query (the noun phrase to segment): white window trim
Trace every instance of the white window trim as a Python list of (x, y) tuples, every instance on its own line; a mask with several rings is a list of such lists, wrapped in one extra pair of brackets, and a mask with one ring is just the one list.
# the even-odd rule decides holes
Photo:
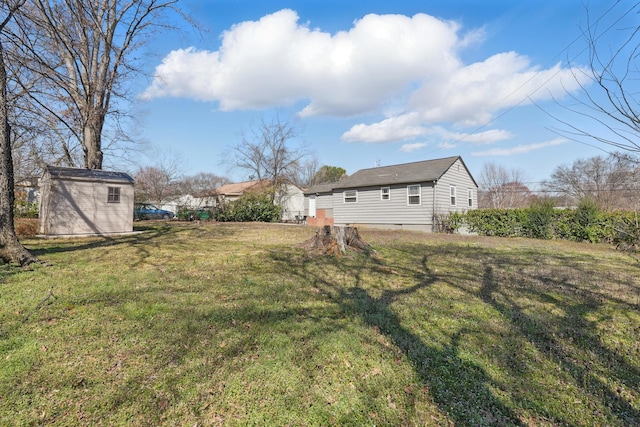
[[(357, 203), (358, 201), (358, 191), (356, 190), (345, 190), (343, 193), (343, 203)], [(355, 195), (355, 197), (349, 197), (349, 199), (355, 198), (355, 201), (347, 201), (347, 193), (354, 193)]]
[[(421, 205), (422, 198), (421, 195), (421, 185), (419, 184), (413, 184), (411, 185), (407, 185), (407, 205), (410, 206), (417, 206)], [(417, 187), (418, 189), (418, 194), (410, 194), (410, 190), (411, 188), (415, 188)], [(417, 197), (418, 199), (418, 203), (410, 203), (411, 197)]]
[[(382, 201), (390, 201), (390, 187), (386, 186), (388, 187), (381, 187), (380, 192), (381, 192), (380, 195)], [(384, 196), (386, 195), (387, 197), (385, 200)], [(386, 190), (386, 194), (385, 191), (384, 190)]]
[(468, 189), (468, 203), (469, 207), (473, 207), (473, 193), (472, 189)]
[(450, 205), (453, 206), (457, 206), (457, 201), (456, 186), (452, 185), (450, 187)]

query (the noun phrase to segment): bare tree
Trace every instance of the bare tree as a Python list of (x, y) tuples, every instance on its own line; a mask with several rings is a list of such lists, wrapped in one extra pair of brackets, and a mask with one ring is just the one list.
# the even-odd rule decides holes
[(30, 72), (39, 78), (37, 85), (28, 89), (34, 103), (44, 115), (56, 118), (63, 127), (81, 146), (85, 168), (102, 169), (104, 153), (103, 133), (108, 117), (115, 120), (114, 130), (120, 128), (117, 124), (125, 111), (118, 108), (118, 100), (123, 101), (128, 99), (125, 81), (137, 72), (135, 56), (131, 55), (143, 45), (154, 30), (163, 24), (163, 14), (171, 10), (178, 11), (175, 7), (178, 0), (28, 0), (20, 11), (21, 21), (20, 31), (16, 31), (24, 41), (25, 56), (30, 56)]
[(526, 181), (524, 172), (514, 168), (510, 170), (491, 162), (484, 165), (479, 177), (478, 202), (480, 208), (517, 208), (529, 206), (533, 196), (529, 189), (524, 183)]
[[(553, 115), (562, 125), (556, 130), (559, 134), (580, 142), (595, 142), (597, 146), (609, 146), (619, 150), (634, 152), (640, 152), (640, 94), (637, 90), (637, 77), (640, 70), (639, 64), (640, 44), (640, 27), (633, 21), (640, 11), (640, 3), (635, 3), (630, 6), (625, 3), (615, 2), (605, 14), (594, 20), (587, 9), (587, 21), (583, 33), (588, 52), (588, 66), (586, 70), (577, 67), (575, 79), (580, 86), (582, 97), (568, 93), (572, 105), (563, 105), (569, 115), (563, 118)], [(608, 13), (616, 11), (618, 7), (626, 8), (616, 16), (612, 24), (603, 19)], [(614, 37), (608, 38), (607, 33), (613, 29), (615, 33)], [(584, 84), (585, 80), (592, 84)]]
[(36, 258), (19, 242), (15, 231), (13, 210), (15, 201), (13, 162), (10, 135), (8, 96), (7, 84), (8, 78), (5, 64), (4, 41), (4, 31), (16, 13), (23, 4), (23, 0), (5, 1), (0, 4), (0, 130), (0, 258), (6, 262), (12, 262), (23, 265), (35, 262)]
[(318, 159), (314, 156), (304, 161), (303, 161), (298, 169), (296, 176), (292, 180), (294, 184), (301, 188), (306, 188), (314, 184), (314, 178), (318, 172), (320, 168)]
[(136, 172), (134, 177), (135, 181), (135, 200), (139, 202), (145, 202), (150, 201), (162, 205), (163, 203), (176, 196), (178, 192), (175, 177), (168, 171), (159, 167), (147, 166), (141, 168)]
[(543, 187), (546, 191), (554, 193), (567, 199), (574, 204), (586, 199), (593, 200), (602, 210), (629, 209), (636, 209), (640, 200), (640, 168), (637, 159), (620, 153), (614, 153), (606, 157), (598, 156), (592, 158), (576, 160), (571, 166), (563, 165), (556, 168), (549, 179), (543, 182)]
[(212, 173), (200, 173), (195, 175), (184, 177), (177, 183), (181, 194), (188, 194), (202, 202), (211, 205), (217, 200), (218, 190), (221, 186), (230, 182), (228, 178), (219, 176)]
[(268, 179), (274, 187), (278, 187), (288, 180), (292, 180), (297, 176), (308, 154), (304, 147), (294, 145), (297, 134), (295, 127), (291, 123), (282, 121), (277, 117), (270, 121), (262, 120), (257, 128), (253, 129), (249, 136), (244, 136), (242, 142), (232, 147), (230, 151), (231, 163), (235, 166), (246, 170), (253, 179), (259, 180)]

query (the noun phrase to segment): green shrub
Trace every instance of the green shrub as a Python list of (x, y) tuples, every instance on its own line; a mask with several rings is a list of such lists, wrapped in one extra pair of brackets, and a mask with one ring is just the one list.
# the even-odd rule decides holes
[(244, 194), (238, 199), (227, 204), (214, 214), (214, 218), (218, 221), (229, 222), (229, 221), (238, 222), (251, 222), (255, 221), (262, 222), (275, 222), (279, 220), (281, 216), (281, 208), (273, 203), (271, 194), (268, 192), (250, 192)]
[(573, 221), (572, 236), (576, 241), (588, 241), (594, 243), (600, 242), (604, 234), (600, 213), (598, 206), (595, 202), (589, 199), (584, 199), (579, 205), (575, 212)]
[(548, 200), (543, 200), (532, 203), (531, 207), (525, 211), (527, 215), (527, 219), (524, 227), (526, 231), (526, 236), (539, 239), (551, 239), (553, 236), (553, 230), (552, 226), (554, 219), (554, 203)]
[(482, 235), (504, 237), (517, 237), (523, 235), (523, 226), (526, 222), (526, 212), (522, 209), (479, 209), (470, 211), (465, 214), (465, 223), (471, 232), (475, 232)]

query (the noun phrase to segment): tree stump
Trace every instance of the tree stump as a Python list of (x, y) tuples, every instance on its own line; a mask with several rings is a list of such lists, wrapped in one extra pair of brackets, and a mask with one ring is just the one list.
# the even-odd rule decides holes
[(314, 237), (302, 243), (302, 246), (312, 251), (328, 255), (344, 255), (349, 250), (373, 252), (372, 247), (361, 238), (356, 227), (346, 226), (331, 226), (327, 225), (318, 229)]

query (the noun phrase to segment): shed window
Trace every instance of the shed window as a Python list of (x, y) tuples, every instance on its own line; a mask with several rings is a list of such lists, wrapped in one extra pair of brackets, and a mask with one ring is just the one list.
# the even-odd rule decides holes
[(357, 190), (347, 190), (349, 191), (344, 191), (344, 203), (356, 203), (357, 201)]
[(390, 187), (382, 187), (381, 190), (381, 200), (390, 200)]
[(108, 195), (107, 202), (110, 203), (120, 203), (120, 187), (108, 187)]
[(451, 206), (455, 206), (456, 204), (456, 187), (454, 186), (450, 186), (450, 202)]
[(407, 186), (407, 190), (408, 204), (411, 205), (420, 205), (421, 203), (421, 186), (419, 185), (409, 185)]
[(470, 189), (468, 189), (468, 205), (469, 207), (473, 207), (473, 191)]

